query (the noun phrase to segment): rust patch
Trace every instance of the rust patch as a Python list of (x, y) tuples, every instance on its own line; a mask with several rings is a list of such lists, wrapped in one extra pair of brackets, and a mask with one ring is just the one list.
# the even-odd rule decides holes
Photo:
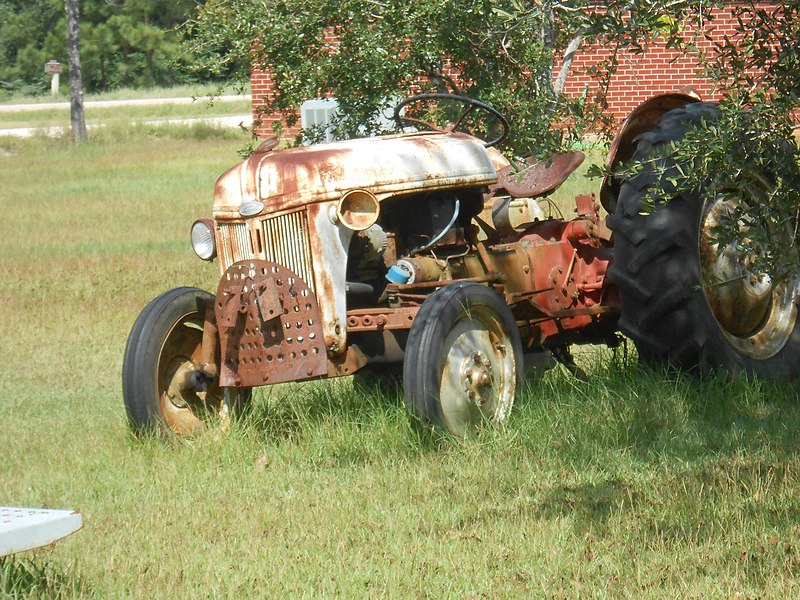
[(409, 330), (418, 311), (418, 307), (402, 307), (398, 308), (355, 309), (347, 312), (347, 324), (349, 333), (368, 331), (399, 330)]
[(263, 202), (270, 213), (302, 207), (315, 203), (339, 199), (343, 193), (355, 189), (367, 190), (380, 200), (393, 194), (474, 185), (487, 185), (496, 182), (496, 171), (483, 146), (474, 138), (460, 134), (425, 133), (419, 134), (366, 138), (257, 154), (222, 175), (216, 183), (214, 213), (215, 219), (239, 218), (238, 210), (243, 201), (256, 200)]
[[(653, 128), (664, 114), (670, 110), (684, 106), (691, 103), (699, 101), (699, 97), (693, 94), (677, 93), (669, 93), (655, 96), (638, 106), (634, 111), (630, 113), (621, 126), (610, 147), (605, 161), (608, 168), (614, 170), (620, 165), (630, 160), (636, 148), (635, 140), (638, 135)], [(601, 205), (610, 213), (615, 212), (619, 183), (616, 177), (606, 176), (603, 180), (600, 192)]]
[(503, 284), (506, 301), (515, 308), (517, 317), (529, 319), (541, 332), (541, 342), (568, 332), (576, 333), (607, 316), (613, 319), (619, 309), (618, 296), (605, 275), (612, 257), (612, 251), (602, 236), (598, 207), (592, 194), (576, 197), (577, 219), (567, 222), (556, 220), (543, 221), (531, 227), (524, 233), (507, 236), (505, 243), (489, 247), (493, 258), (505, 277)]
[(227, 270), (220, 283), (215, 302), (215, 313), (219, 327), (221, 355), (220, 386), (247, 387), (301, 380), (327, 375), (327, 363), (320, 312), (316, 297), (307, 284), (294, 272), (270, 261), (255, 260), (236, 263)]
[(534, 162), (529, 161), (529, 166), (519, 171), (514, 171), (512, 165), (498, 171), (498, 183), (492, 189), (504, 189), (510, 196), (519, 198), (538, 197), (550, 193), (558, 188), (584, 161), (585, 155), (579, 151), (560, 154), (555, 154), (546, 160)]

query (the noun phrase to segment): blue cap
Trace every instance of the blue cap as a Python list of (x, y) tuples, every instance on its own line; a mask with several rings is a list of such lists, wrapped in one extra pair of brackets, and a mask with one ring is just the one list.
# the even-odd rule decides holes
[(407, 284), (411, 277), (411, 273), (407, 270), (402, 267), (397, 265), (393, 265), (388, 271), (385, 276), (388, 281), (393, 283), (400, 284)]

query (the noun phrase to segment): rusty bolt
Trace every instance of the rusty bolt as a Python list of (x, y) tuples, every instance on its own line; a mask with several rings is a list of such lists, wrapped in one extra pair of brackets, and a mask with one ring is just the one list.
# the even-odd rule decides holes
[(474, 399), (475, 397), (475, 393), (473, 390), (469, 390), (468, 392), (468, 396), (470, 399)]
[(473, 373), (472, 369), (467, 369), (465, 373), (466, 378), (471, 379), (473, 374)]
[(490, 368), (492, 365), (492, 364), (491, 360), (487, 359), (483, 363), (486, 368)]
[(387, 322), (387, 318), (383, 315), (378, 315), (377, 319), (376, 321), (378, 326), (384, 326)]
[(479, 382), (482, 386), (488, 386), (491, 380), (489, 374), (484, 372), (481, 376)]

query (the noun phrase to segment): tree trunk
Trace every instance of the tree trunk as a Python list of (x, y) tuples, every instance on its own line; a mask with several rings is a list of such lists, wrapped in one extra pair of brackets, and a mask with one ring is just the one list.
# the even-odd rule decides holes
[(74, 142), (81, 143), (88, 141), (88, 136), (86, 127), (83, 103), (83, 92), (80, 54), (79, 0), (65, 0), (65, 6), (67, 21), (67, 38), (68, 72), (70, 92), (70, 111), (71, 135)]

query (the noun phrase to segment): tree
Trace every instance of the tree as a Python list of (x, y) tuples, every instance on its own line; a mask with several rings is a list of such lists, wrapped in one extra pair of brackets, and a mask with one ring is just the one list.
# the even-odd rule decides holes
[(79, 0), (65, 0), (65, 9), (67, 20), (67, 52), (69, 60), (70, 113), (72, 140), (79, 143), (85, 143), (88, 139), (83, 104), (83, 89), (80, 54)]
[[(613, 67), (614, 48), (633, 45), (665, 25), (654, 2), (636, 3), (636, 19), (631, 19), (632, 3), (610, 0), (601, 14), (590, 0), (568, 2), (511, 0), (410, 0), (401, 3), (378, 0), (286, 0), (268, 3), (214, 0), (203, 5), (195, 22), (193, 50), (215, 68), (250, 59), (272, 71), (278, 93), (267, 101), (266, 111), (283, 112), (290, 124), (299, 103), (308, 98), (335, 96), (341, 109), (335, 129), (339, 137), (370, 134), (382, 128), (380, 116), (393, 99), (407, 95), (409, 90), (454, 92), (480, 98), (511, 116), (515, 126), (508, 145), (516, 151), (537, 152), (572, 144), (582, 139), (587, 130), (602, 131), (610, 124), (603, 116), (603, 96), (587, 95), (569, 99), (560, 94), (574, 50), (583, 40), (609, 47), (607, 68), (596, 70), (601, 89)], [(673, 2), (673, 12), (680, 17), (687, 14), (691, 1)], [(556, 81), (553, 77), (560, 64), (563, 68)], [(569, 127), (552, 126), (569, 123)]]
[(25, 93), (46, 93), (49, 87), (48, 79), (45, 75), (42, 67), (48, 60), (53, 59), (64, 61), (65, 56), (64, 39), (65, 32), (63, 3), (59, 0), (36, 0), (32, 1), (12, 0), (0, 0), (0, 85), (3, 89)]
[[(800, 105), (800, 7), (796, 1), (766, 3), (748, 0), (734, 6), (735, 30), (707, 51), (700, 51), (692, 44), (685, 44), (686, 51), (696, 56), (708, 77), (717, 83), (723, 96), (717, 119), (702, 120), (682, 138), (666, 146), (647, 163), (630, 165), (623, 174), (630, 177), (644, 170), (652, 170), (659, 181), (653, 189), (691, 190), (701, 189), (707, 199), (724, 199), (729, 209), (721, 218), (713, 234), (721, 250), (734, 242), (743, 256), (754, 257), (753, 273), (769, 273), (772, 280), (784, 280), (800, 276), (798, 249), (800, 222), (800, 151), (795, 141)], [(705, 11), (703, 22), (706, 30), (714, 28), (716, 2), (705, 1), (700, 4)], [(650, 198), (651, 208), (657, 208), (662, 199), (655, 193)], [(676, 162), (679, 168), (670, 170), (669, 165)], [(663, 161), (663, 155), (670, 155), (670, 161)]]
[[(178, 0), (167, 3), (156, 0), (81, 0), (81, 53), (84, 85), (89, 92), (125, 86), (133, 87), (193, 82), (197, 77), (189, 73), (186, 64), (194, 60), (180, 47), (188, 31), (183, 25), (197, 4), (191, 0)], [(65, 63), (67, 59), (63, 41), (66, 34), (66, 17), (62, 0), (0, 0), (0, 85), (5, 91), (29, 94), (43, 94), (49, 90), (49, 83), (41, 69), (51, 58)]]
[[(724, 96), (718, 120), (704, 123), (665, 150), (676, 156), (682, 168), (681, 176), (663, 172), (667, 185), (680, 188), (703, 187), (710, 194), (733, 193), (742, 186), (761, 186), (763, 201), (751, 206), (742, 202), (719, 227), (720, 247), (733, 238), (765, 259), (764, 269), (781, 277), (797, 270), (798, 194), (800, 187), (800, 158), (793, 140), (800, 90), (800, 7), (795, 0), (764, 2), (749, 0), (733, 3), (738, 25), (735, 32), (708, 50), (698, 43), (716, 25), (720, 7), (733, 4), (719, 0), (611, 0), (602, 4), (588, 0), (408, 0), (402, 3), (385, 0), (281, 0), (270, 3), (212, 0), (203, 5), (193, 25), (195, 53), (203, 58), (202, 67), (218, 69), (251, 60), (272, 72), (276, 93), (265, 102), (266, 112), (282, 112), (290, 125), (302, 100), (334, 95), (341, 109), (335, 131), (339, 137), (370, 134), (381, 129), (380, 115), (392, 99), (407, 95), (410, 90), (450, 91), (482, 99), (502, 110), (514, 124), (508, 148), (519, 154), (541, 153), (566, 147), (582, 140), (587, 132), (608, 132), (609, 121), (604, 117), (604, 84), (612, 77), (621, 51), (641, 53), (654, 38), (704, 65), (706, 75), (716, 81)], [(587, 45), (606, 49), (606, 59), (593, 70), (598, 80), (597, 92), (567, 99), (561, 92), (573, 56)], [(634, 168), (611, 175), (623, 177), (636, 173)]]

